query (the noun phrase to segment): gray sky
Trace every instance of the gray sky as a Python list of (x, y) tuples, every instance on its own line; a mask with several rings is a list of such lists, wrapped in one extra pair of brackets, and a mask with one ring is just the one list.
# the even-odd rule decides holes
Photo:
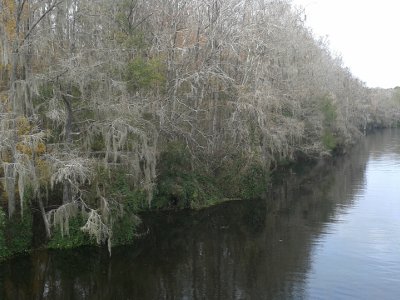
[(310, 27), (317, 36), (328, 36), (331, 50), (341, 55), (345, 66), (349, 67), (353, 75), (363, 81), (370, 87), (392, 88), (400, 85), (400, 0), (394, 0), (297, 0), (292, 3), (304, 6), (307, 17), (306, 25)]

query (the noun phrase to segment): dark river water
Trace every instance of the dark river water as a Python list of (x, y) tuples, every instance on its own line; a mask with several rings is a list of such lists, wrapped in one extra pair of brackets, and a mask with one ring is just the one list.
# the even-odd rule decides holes
[(112, 257), (108, 257), (107, 252), (99, 249), (83, 249), (64, 252), (39, 251), (31, 255), (17, 258), (0, 265), (0, 299), (400, 299), (400, 130), (387, 130), (364, 138), (350, 153), (331, 164), (320, 165), (306, 172), (308, 176), (289, 176), (287, 182), (276, 188), (266, 200), (232, 202), (196, 212), (190, 211), (163, 213), (143, 218), (151, 233), (140, 239), (134, 246), (114, 249)]

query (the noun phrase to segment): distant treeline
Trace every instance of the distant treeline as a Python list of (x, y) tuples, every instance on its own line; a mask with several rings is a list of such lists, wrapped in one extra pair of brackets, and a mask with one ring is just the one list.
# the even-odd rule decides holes
[(319, 157), (342, 151), (371, 129), (400, 125), (400, 89), (369, 89), (345, 68), (340, 58), (332, 55), (325, 39), (316, 39), (304, 23), (304, 13), (288, 1), (242, 0), (0, 0), (0, 193), (0, 257), (31, 248), (31, 243), (47, 243), (49, 247), (62, 248), (95, 243), (112, 245), (128, 243), (134, 238), (134, 229), (140, 221), (135, 215), (143, 209), (198, 208), (225, 199), (258, 197), (264, 193), (269, 174), (278, 167), (295, 161)]

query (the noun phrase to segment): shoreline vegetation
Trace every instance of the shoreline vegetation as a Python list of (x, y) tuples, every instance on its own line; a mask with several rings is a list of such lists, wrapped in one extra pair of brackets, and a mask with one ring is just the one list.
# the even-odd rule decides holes
[(305, 17), (302, 9), (285, 0), (267, 1), (223, 0), (190, 1), (106, 0), (0, 1), (0, 260), (36, 248), (65, 249), (88, 245), (107, 246), (110, 253), (112, 247), (132, 243), (140, 233), (140, 213), (159, 210), (198, 209), (233, 199), (251, 199), (263, 197), (273, 181), (292, 169), (342, 154), (369, 131), (400, 126), (400, 86), (390, 89), (370, 88), (353, 76), (338, 57), (331, 54), (328, 41), (316, 37), (304, 23)]

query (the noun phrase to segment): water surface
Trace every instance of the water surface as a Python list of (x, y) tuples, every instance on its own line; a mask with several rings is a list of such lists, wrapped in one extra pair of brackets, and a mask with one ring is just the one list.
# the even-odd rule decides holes
[(347, 155), (331, 165), (318, 166), (308, 173), (308, 179), (295, 175), (273, 191), (266, 200), (227, 203), (197, 212), (189, 211), (162, 213), (149, 217), (144, 216), (145, 223), (150, 229), (150, 234), (138, 241), (135, 246), (115, 249), (110, 259), (105, 251), (84, 249), (62, 252), (39, 251), (31, 255), (14, 259), (0, 266), (0, 299), (399, 299), (400, 291), (400, 130), (388, 130), (367, 137)]

